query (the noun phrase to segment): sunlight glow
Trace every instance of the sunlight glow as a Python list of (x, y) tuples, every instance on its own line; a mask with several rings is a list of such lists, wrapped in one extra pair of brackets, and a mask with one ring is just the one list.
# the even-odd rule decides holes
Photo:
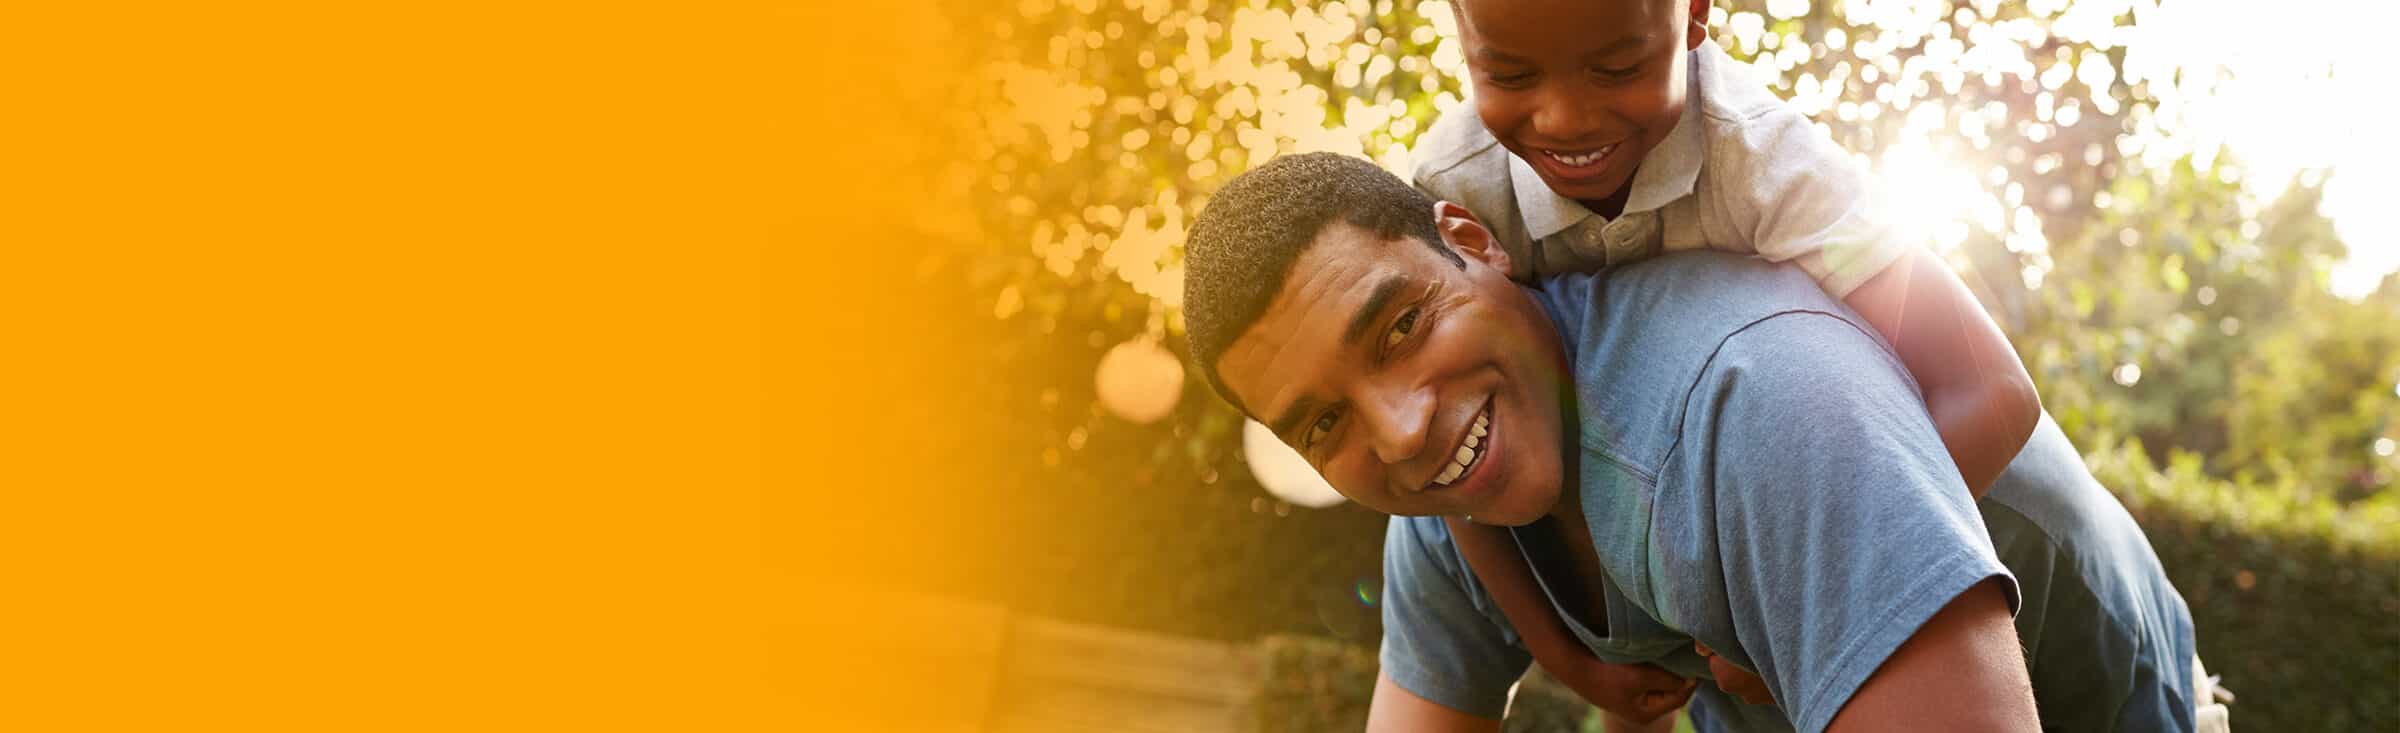
[[(1938, 254), (1947, 255), (1958, 250), (1967, 239), (1969, 220), (1976, 218), (1979, 208), (1992, 208), (1988, 221), (1997, 220), (1997, 206), (1968, 170), (1940, 157), (1927, 146), (1919, 143), (1902, 143), (1884, 156), (1879, 171), (1895, 224), (1902, 236), (1914, 241), (1932, 241)], [(1995, 223), (1985, 223), (1986, 231), (1998, 231)]]

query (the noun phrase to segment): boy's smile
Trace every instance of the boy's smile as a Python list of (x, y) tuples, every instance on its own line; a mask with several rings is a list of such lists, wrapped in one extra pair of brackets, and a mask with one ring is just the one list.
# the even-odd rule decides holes
[(1581, 3), (1534, 0), (1474, 0), (1455, 3), (1479, 118), (1506, 149), (1531, 165), (1551, 189), (1611, 218), (1620, 214), (1632, 179), (1643, 158), (1679, 124), (1686, 102), (1687, 52), (1705, 39), (1706, 0), (1595, 0)]

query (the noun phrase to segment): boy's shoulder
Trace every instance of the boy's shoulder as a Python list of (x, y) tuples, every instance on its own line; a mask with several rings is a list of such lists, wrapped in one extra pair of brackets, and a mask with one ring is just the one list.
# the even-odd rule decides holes
[[(1411, 182), (1432, 192), (1445, 181), (1506, 181), (1508, 152), (1485, 127), (1470, 102), (1462, 102), (1438, 116), (1434, 123), (1417, 140), (1411, 159)], [(1437, 196), (1448, 192), (1436, 191)]]
[(1777, 96), (1752, 66), (1731, 58), (1712, 40), (1693, 51), (1692, 80), (1696, 115), (1687, 115), (1687, 122), (1698, 122), (1703, 174), (1712, 180), (1702, 186), (1719, 199), (1774, 199), (1790, 192), (1786, 189), (1800, 179), (1817, 188), (1840, 184), (1841, 191), (1816, 191), (1817, 195), (1847, 201), (1863, 194), (1865, 181), (1851, 156), (1797, 106)]
[(1461, 204), (1476, 215), (1513, 258), (1516, 277), (1530, 276), (1533, 260), (1522, 211), (1510, 171), (1511, 155), (1484, 126), (1471, 103), (1462, 102), (1439, 116), (1433, 125), (1416, 140), (1411, 156), (1409, 183), (1432, 197)]
[(1760, 122), (1780, 111), (1794, 117), (1803, 117), (1796, 108), (1770, 91), (1766, 80), (1759, 77), (1750, 66), (1733, 59), (1712, 39), (1691, 52), (1692, 84), (1699, 102), (1698, 109), (1710, 124), (1739, 126)]

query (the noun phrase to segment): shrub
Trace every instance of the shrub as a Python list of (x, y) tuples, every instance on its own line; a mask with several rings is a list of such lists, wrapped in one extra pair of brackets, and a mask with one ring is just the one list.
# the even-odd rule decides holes
[(2153, 466), (2138, 443), (2129, 442), (2116, 449), (2095, 452), (2088, 458), (2097, 477), (2121, 497), (2148, 535), (2168, 573), (2193, 612), (2201, 658), (2239, 698), (2230, 710), (2237, 727), (2254, 730), (2400, 730), (2400, 519), (2389, 496), (2343, 508), (2328, 500), (2295, 499), (2297, 492), (2243, 486), (2205, 476), (2198, 457), (2178, 453), (2164, 471)]
[[(1259, 732), (1268, 733), (1363, 730), (1379, 666), (1372, 647), (1316, 637), (1278, 634), (1261, 641), (1262, 674), (1255, 702)], [(1582, 729), (1593, 709), (1561, 684), (1538, 672), (1538, 666), (1519, 687), (1502, 730), (1513, 733), (1573, 733)]]

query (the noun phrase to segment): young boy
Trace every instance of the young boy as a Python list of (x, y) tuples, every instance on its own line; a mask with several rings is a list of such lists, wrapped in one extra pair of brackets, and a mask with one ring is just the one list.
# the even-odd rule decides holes
[[(2041, 415), (2032, 382), (2003, 334), (1955, 276), (1908, 234), (1884, 225), (1890, 215), (1846, 153), (1707, 39), (1708, 0), (1452, 0), (1473, 87), (1473, 115), (1462, 108), (1440, 118), (1419, 143), (1413, 183), (1437, 199), (1456, 201), (1483, 216), (1523, 278), (1621, 265), (1669, 250), (1714, 248), (1796, 263), (1890, 341), (1918, 385), (1947, 450), (1978, 499), (2025, 444)], [(1560, 624), (1506, 529), (1448, 520), (1462, 552), (1541, 664), (1609, 712), (1643, 723), (1671, 711), (1690, 695), (1690, 683), (1655, 668), (1602, 664)], [(1720, 686), (1755, 703), (1768, 701), (1748, 673), (1711, 657)]]

